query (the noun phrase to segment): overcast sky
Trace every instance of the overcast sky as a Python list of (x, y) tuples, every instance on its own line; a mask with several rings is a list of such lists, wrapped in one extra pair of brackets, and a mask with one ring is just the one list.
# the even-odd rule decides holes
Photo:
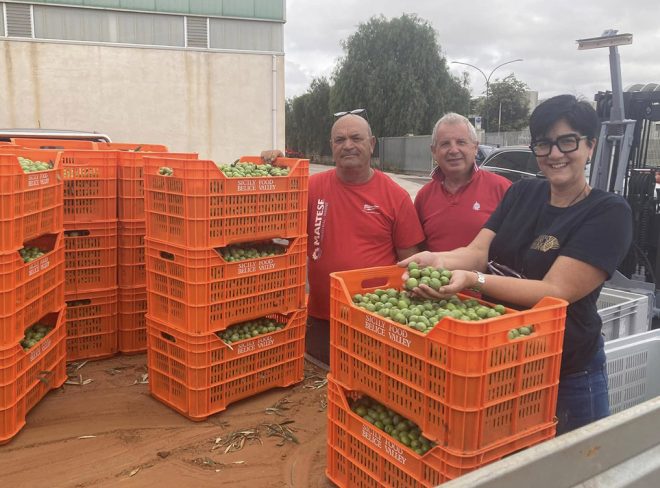
[[(660, 0), (442, 0), (376, 1), (354, 0), (286, 0), (287, 22), (284, 29), (286, 64), (286, 98), (303, 94), (314, 77), (331, 75), (339, 57), (344, 54), (340, 43), (356, 31), (357, 25), (380, 13), (389, 18), (398, 17), (404, 13), (413, 13), (430, 22), (437, 32), (442, 52), (448, 61), (460, 61), (476, 65), (487, 75), (499, 64), (518, 58), (525, 60), (501, 67), (491, 76), (491, 82), (512, 73), (543, 98), (561, 93), (570, 93), (583, 96), (590, 100), (597, 91), (611, 89), (608, 48), (577, 51), (577, 39), (600, 36), (605, 29), (617, 29), (620, 33), (633, 33), (633, 44), (619, 47), (623, 85), (624, 89), (634, 83), (660, 83)], [(460, 75), (464, 70), (469, 72), (473, 96), (485, 92), (485, 79), (479, 72), (469, 67), (455, 64), (449, 66), (453, 74)]]

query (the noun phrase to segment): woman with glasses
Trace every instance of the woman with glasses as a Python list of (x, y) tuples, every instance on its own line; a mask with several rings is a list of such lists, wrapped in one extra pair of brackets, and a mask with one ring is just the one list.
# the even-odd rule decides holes
[[(405, 266), (411, 261), (454, 270), (451, 282), (437, 291), (422, 285), (415, 291), (425, 297), (444, 298), (467, 288), (477, 289), (494, 301), (509, 303), (515, 308), (530, 308), (545, 296), (559, 297), (568, 301), (557, 407), (558, 435), (609, 415), (609, 409), (603, 338), (601, 334), (602, 323), (595, 306), (604, 281), (610, 277), (625, 256), (631, 243), (632, 229), (631, 208), (621, 196), (590, 188), (585, 176), (585, 167), (595, 151), (598, 120), (594, 109), (588, 102), (577, 100), (573, 95), (560, 95), (544, 101), (533, 112), (530, 119), (531, 148), (546, 179), (524, 179), (513, 185), (478, 235), (468, 246), (443, 253), (420, 253), (400, 263)], [(492, 269), (492, 274), (483, 274)]]

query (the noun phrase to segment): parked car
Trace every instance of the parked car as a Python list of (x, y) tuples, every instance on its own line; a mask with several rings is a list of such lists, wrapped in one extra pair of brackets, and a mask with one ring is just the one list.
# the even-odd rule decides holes
[(496, 173), (514, 182), (524, 178), (535, 178), (539, 177), (543, 178), (543, 174), (540, 172), (536, 158), (529, 148), (524, 146), (514, 146), (494, 149), (484, 160), (479, 168)]
[(476, 160), (477, 165), (481, 165), (482, 163), (488, 155), (492, 153), (496, 148), (496, 146), (487, 145), (483, 144), (479, 144), (477, 153)]
[[(497, 148), (488, 155), (479, 168), (499, 174), (514, 182), (526, 178), (545, 178), (538, 165), (536, 158), (528, 146), (511, 146), (509, 147)], [(585, 168), (585, 176), (589, 182), (590, 177), (591, 165), (587, 164)]]

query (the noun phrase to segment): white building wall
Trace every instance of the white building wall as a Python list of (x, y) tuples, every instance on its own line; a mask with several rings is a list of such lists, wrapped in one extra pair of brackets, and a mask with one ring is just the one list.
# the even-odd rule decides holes
[[(167, 145), (171, 151), (199, 152), (200, 157), (226, 162), (248, 154), (256, 154), (264, 148), (284, 148), (284, 57), (280, 55), (92, 45), (53, 42), (0, 40), (0, 128), (34, 128), (92, 130), (105, 133), (118, 142), (157, 143)], [(275, 70), (276, 93), (273, 93), (273, 62)]]

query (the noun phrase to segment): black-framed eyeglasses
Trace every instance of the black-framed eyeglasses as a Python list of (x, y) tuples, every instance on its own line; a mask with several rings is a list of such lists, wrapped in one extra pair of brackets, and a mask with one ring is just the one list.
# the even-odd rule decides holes
[(358, 115), (362, 117), (366, 120), (369, 121), (367, 113), (367, 109), (363, 108), (358, 108), (360, 109), (353, 109), (355, 110), (337, 112), (333, 114), (334, 118), (338, 119), (346, 115), (352, 114), (353, 115)]
[(534, 142), (529, 146), (534, 155), (540, 157), (544, 157), (550, 155), (553, 146), (557, 146), (558, 150), (564, 154), (576, 151), (579, 146), (580, 140), (587, 139), (587, 136), (580, 136), (576, 134), (567, 134), (559, 137), (555, 140), (542, 139)]

